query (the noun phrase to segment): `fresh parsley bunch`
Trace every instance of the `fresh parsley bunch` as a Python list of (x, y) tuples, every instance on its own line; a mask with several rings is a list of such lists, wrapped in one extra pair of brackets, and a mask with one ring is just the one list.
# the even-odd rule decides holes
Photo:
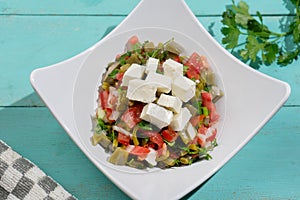
[[(222, 16), (223, 27), (221, 31), (224, 36), (221, 43), (224, 44), (226, 49), (231, 49), (232, 53), (245, 62), (249, 62), (250, 66), (257, 68), (262, 64), (269, 65), (275, 62), (281, 66), (285, 66), (291, 63), (299, 57), (300, 53), (300, 0), (290, 0), (291, 4), (296, 8), (290, 15), (291, 18), (287, 27), (287, 32), (277, 33), (272, 31), (263, 23), (263, 17), (260, 12), (256, 12), (257, 16), (256, 19), (249, 14), (249, 6), (244, 1), (240, 1), (237, 5), (233, 0), (231, 6), (228, 6)], [(292, 45), (286, 45), (286, 41), (292, 41)], [(245, 38), (245, 42), (239, 42)]]

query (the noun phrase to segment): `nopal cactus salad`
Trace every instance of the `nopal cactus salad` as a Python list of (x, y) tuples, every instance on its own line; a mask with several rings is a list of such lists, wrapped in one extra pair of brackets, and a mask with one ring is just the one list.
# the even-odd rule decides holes
[(219, 118), (215, 104), (222, 96), (222, 92), (215, 83), (214, 74), (210, 67), (206, 57), (195, 52), (188, 56), (182, 55), (183, 47), (172, 39), (164, 43), (155, 44), (150, 41), (140, 42), (137, 36), (132, 36), (125, 45), (125, 51), (117, 56), (113, 62), (109, 63), (102, 78), (102, 83), (99, 87), (96, 112), (93, 118), (94, 122), (93, 133), (91, 140), (92, 144), (102, 146), (109, 155), (108, 162), (117, 165), (124, 165), (140, 169), (155, 167), (166, 168), (189, 165), (195, 162), (211, 158), (210, 153), (217, 145), (216, 137), (217, 133), (215, 126)]

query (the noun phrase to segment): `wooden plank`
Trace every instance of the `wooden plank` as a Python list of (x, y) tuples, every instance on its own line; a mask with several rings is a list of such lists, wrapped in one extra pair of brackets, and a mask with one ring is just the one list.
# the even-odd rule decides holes
[(300, 194), (298, 187), (300, 179), (299, 178), (300, 154), (297, 150), (300, 137), (300, 129), (299, 125), (300, 117), (292, 113), (300, 111), (300, 107), (283, 107), (270, 121), (237, 155), (198, 190), (191, 194), (191, 199), (196, 199), (200, 197), (204, 199), (217, 199), (221, 197), (224, 199), (300, 199)]
[[(260, 11), (262, 15), (277, 15), (288, 14), (293, 7), (289, 1), (290, 0), (277, 1), (261, 0), (263, 1), (251, 0), (244, 0), (249, 6), (249, 10), (251, 14), (256, 15), (256, 11)], [(210, 0), (209, 3), (196, 0), (186, 0), (186, 2), (194, 13), (197, 15), (222, 15), (222, 13), (226, 10), (226, 6), (228, 6), (232, 5), (232, 1), (230, 0)], [(240, 2), (240, 0), (235, 0), (236, 3)]]
[(0, 109), (0, 138), (12, 147), (16, 151), (33, 162), (54, 179), (66, 188), (71, 193), (80, 199), (89, 199), (87, 200), (99, 199), (127, 199), (126, 195), (121, 191), (100, 172), (86, 157), (72, 141), (46, 108), (8, 108)]
[(50, 65), (67, 59), (83, 51), (93, 45), (122, 21), (125, 17), (79, 17), (75, 16), (71, 17), (66, 16), (62, 17), (54, 16), (50, 17), (16, 16), (0, 16), (0, 31), (1, 35), (0, 40), (0, 106), (8, 106), (31, 94), (33, 91), (29, 81), (30, 74), (33, 69)]
[[(210, 179), (201, 186), (187, 196), (186, 199), (218, 199), (260, 199), (296, 199), (300, 198), (300, 192), (298, 187), (300, 183), (299, 175), (300, 157), (298, 149), (300, 138), (300, 128), (299, 126), (300, 116), (294, 114), (300, 112), (300, 107), (283, 107), (259, 133), (238, 154)], [(35, 163), (48, 174), (80, 199), (127, 199), (126, 195), (115, 186), (100, 172), (92, 164), (75, 145), (52, 116), (47, 108), (20, 108), (9, 107), (0, 110), (0, 138), (11, 146), (17, 151)]]
[[(0, 31), (1, 35), (0, 44), (0, 106), (8, 106), (12, 105), (19, 106), (38, 106), (42, 104), (35, 95), (32, 95), (33, 91), (29, 82), (29, 76), (31, 71), (36, 68), (47, 66), (71, 57), (86, 49), (98, 41), (124, 19), (124, 17), (92, 16), (87, 17), (79, 16), (50, 16), (37, 17), (31, 16), (0, 16)], [(299, 88), (299, 71), (297, 67), (300, 65), (300, 60), (285, 68), (281, 68), (275, 65), (260, 68), (262, 72), (279, 79), (286, 81), (291, 84), (292, 88)], [(220, 17), (199, 17), (198, 19), (213, 36), (217, 42), (221, 43), (222, 37), (220, 30), (222, 26)], [(290, 98), (286, 105), (300, 105), (300, 90), (293, 90)], [(283, 17), (267, 17), (264, 22), (276, 30), (280, 25), (279, 21)]]
[[(11, 0), (9, 1), (4, 1), (0, 2), (0, 14), (21, 14), (58, 15), (56, 14), (63, 15), (125, 15), (129, 14), (132, 10), (140, 1), (138, 0), (120, 0), (116, 1), (104, 0), (66, 0), (62, 1), (58, 0), (46, 0), (37, 4), (36, 1), (32, 0), (23, 1), (17, 0)], [(231, 4), (231, 0), (210, 0), (209, 4), (198, 0), (186, 0), (186, 2), (192, 10), (196, 15), (221, 15), (227, 6)], [(263, 14), (285, 14), (289, 13), (290, 4), (288, 0), (280, 1), (271, 1), (267, 0), (259, 1), (259, 3), (255, 0), (246, 0), (250, 7), (251, 14), (256, 14), (256, 11), (259, 11)]]

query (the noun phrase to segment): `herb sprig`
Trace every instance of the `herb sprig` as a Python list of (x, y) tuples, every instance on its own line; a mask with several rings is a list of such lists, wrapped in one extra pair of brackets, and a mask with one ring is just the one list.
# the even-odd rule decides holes
[[(264, 23), (262, 14), (258, 11), (256, 13), (257, 17), (255, 19), (249, 12), (249, 6), (243, 0), (236, 4), (234, 0), (232, 0), (232, 5), (227, 7), (226, 11), (222, 15), (222, 22), (224, 26), (222, 27), (221, 31), (224, 36), (221, 43), (225, 45), (225, 48), (231, 50), (232, 53), (251, 66), (258, 69), (261, 64), (270, 65), (275, 62), (280, 66), (285, 66), (292, 63), (294, 61), (300, 56), (300, 0), (290, 0), (291, 4), (295, 7), (295, 13), (291, 13), (291, 18), (286, 32), (278, 33), (269, 29)], [(293, 45), (289, 47), (286, 43), (286, 41), (292, 41)]]

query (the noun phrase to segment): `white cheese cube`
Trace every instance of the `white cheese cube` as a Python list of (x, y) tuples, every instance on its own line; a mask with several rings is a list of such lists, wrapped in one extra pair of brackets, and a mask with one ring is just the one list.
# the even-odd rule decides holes
[(157, 86), (157, 91), (165, 93), (169, 93), (171, 91), (172, 79), (170, 77), (154, 72), (149, 72), (145, 80), (151, 84)]
[(163, 64), (164, 74), (164, 75), (168, 76), (173, 79), (177, 77), (178, 76), (183, 76), (183, 64), (182, 64), (171, 59), (166, 60)]
[(170, 111), (158, 105), (153, 103), (150, 103), (143, 107), (143, 109), (140, 118), (149, 122), (161, 129), (164, 127), (168, 126), (170, 124), (173, 117), (173, 115), (172, 111)]
[(180, 137), (181, 137), (182, 141), (186, 144), (193, 140), (197, 135), (198, 134), (196, 129), (194, 128), (190, 122), (189, 121), (183, 131), (180, 131), (178, 132)]
[(194, 128), (190, 122), (188, 122), (186, 130), (187, 135), (189, 136), (190, 140), (193, 140), (197, 134), (197, 130)]
[(172, 94), (175, 96), (179, 97), (182, 101), (187, 102), (193, 97), (195, 96), (196, 86), (195, 82), (188, 78), (184, 76), (178, 76), (173, 80), (172, 87)]
[(177, 114), (174, 115), (172, 120), (170, 124), (171, 128), (176, 131), (182, 131), (190, 119), (192, 115), (190, 114), (189, 110), (185, 107), (180, 109), (182, 110)]
[(178, 97), (164, 94), (161, 94), (157, 102), (157, 104), (158, 104), (167, 108), (170, 110), (171, 110), (175, 113), (179, 113), (181, 109), (182, 103), (182, 102)]
[(191, 141), (189, 137), (186, 132), (187, 131), (179, 131), (178, 133), (184, 143), (187, 144)]
[(127, 90), (126, 97), (131, 100), (138, 101), (142, 102), (147, 103), (153, 102), (156, 98), (156, 94), (157, 88), (155, 85), (150, 84), (144, 80), (136, 79), (134, 79), (129, 81)]
[(153, 166), (156, 166), (157, 162), (156, 161), (157, 153), (154, 149), (150, 148), (149, 149), (150, 151), (147, 155), (145, 159), (147, 162)]
[(154, 58), (150, 57), (149, 58), (146, 63), (146, 66), (145, 73), (149, 74), (147, 73), (151, 72), (156, 72), (159, 62), (159, 59)]
[(128, 68), (124, 74), (122, 81), (121, 87), (122, 86), (128, 86), (128, 82), (131, 80), (136, 79), (141, 79), (143, 77), (145, 69), (145, 66), (144, 66), (137, 64), (133, 63), (135, 64), (133, 64)]

